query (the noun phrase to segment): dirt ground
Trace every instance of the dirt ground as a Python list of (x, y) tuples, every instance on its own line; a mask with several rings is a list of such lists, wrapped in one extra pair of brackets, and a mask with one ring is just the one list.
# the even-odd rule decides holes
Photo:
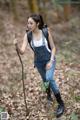
[[(17, 23), (14, 27), (12, 18), (9, 16), (5, 14), (6, 19), (5, 20), (2, 16), (2, 21), (0, 18), (0, 26), (3, 25), (0, 29), (0, 111), (7, 111), (9, 114), (9, 120), (56, 120), (54, 113), (57, 104), (54, 96), (52, 92), (53, 102), (49, 103), (46, 98), (46, 94), (43, 89), (42, 86), (42, 81), (40, 76), (36, 68), (34, 68), (33, 61), (33, 53), (30, 49), (30, 48), (26, 49), (25, 54), (21, 56), (24, 66), (24, 76), (25, 84), (26, 98), (27, 106), (29, 110), (29, 116), (25, 118), (25, 106), (23, 96), (23, 89), (22, 82), (21, 77), (22, 79), (21, 69), (21, 65), (15, 49), (15, 46), (13, 45), (14, 35), (16, 32), (19, 45), (21, 46), (22, 41), (26, 28), (24, 25)], [(64, 115), (58, 120), (79, 120), (80, 118), (80, 48), (80, 18), (76, 16), (76, 18), (71, 20), (71, 21), (64, 23), (56, 24), (52, 29), (52, 34), (54, 34), (54, 39), (59, 41), (55, 41), (57, 48), (57, 52), (56, 56), (57, 60), (55, 74), (55, 79), (60, 89), (62, 97), (65, 103), (65, 110)]]

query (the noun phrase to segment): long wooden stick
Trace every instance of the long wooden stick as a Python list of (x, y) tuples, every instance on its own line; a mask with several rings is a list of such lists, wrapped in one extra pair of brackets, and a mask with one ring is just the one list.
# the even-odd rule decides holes
[(17, 48), (17, 44), (15, 45), (16, 47), (17, 55), (18, 55), (22, 68), (22, 78), (23, 90), (24, 96), (24, 100), (26, 111), (26, 116), (28, 116), (29, 112), (28, 108), (27, 107), (26, 97), (25, 90), (24, 77), (24, 69), (22, 60), (20, 54), (19, 55), (19, 50)]

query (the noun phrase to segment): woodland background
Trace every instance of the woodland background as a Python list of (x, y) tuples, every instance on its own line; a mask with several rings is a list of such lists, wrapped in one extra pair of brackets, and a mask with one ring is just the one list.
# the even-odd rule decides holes
[(57, 51), (56, 54), (57, 61), (56, 66), (55, 75), (55, 79), (60, 88), (61, 93), (63, 98), (65, 102), (65, 111), (64, 115), (58, 120), (79, 120), (80, 118), (80, 0), (0, 0), (0, 113), (3, 111), (7, 111), (9, 115), (9, 120), (56, 120), (54, 113), (55, 107), (56, 109), (56, 103), (54, 95), (52, 95), (53, 97), (53, 103), (49, 104), (46, 98), (46, 93), (45, 93), (41, 78), (38, 72), (37, 72), (36, 68), (33, 67), (33, 53), (29, 47), (27, 52), (27, 50), (26, 50), (24, 55), (21, 56), (24, 66), (24, 70), (26, 97), (27, 106), (29, 110), (29, 114), (25, 117), (25, 106), (23, 96), (23, 88), (21, 78), (21, 65), (15, 49), (15, 46), (13, 45), (13, 41), (15, 37), (15, 33), (19, 43), (20, 47), (25, 33), (27, 22), (27, 18), (30, 14), (35, 13), (40, 13), (43, 17), (46, 24), (50, 27), (51, 31)]

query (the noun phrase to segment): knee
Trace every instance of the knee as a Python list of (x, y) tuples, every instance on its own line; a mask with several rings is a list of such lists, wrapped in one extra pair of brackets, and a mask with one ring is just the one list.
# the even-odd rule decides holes
[(53, 80), (53, 77), (49, 75), (46, 75), (46, 81), (50, 81)]

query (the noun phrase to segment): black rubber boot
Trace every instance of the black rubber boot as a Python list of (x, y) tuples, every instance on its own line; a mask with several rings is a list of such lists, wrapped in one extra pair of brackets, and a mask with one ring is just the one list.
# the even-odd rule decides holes
[(56, 117), (59, 117), (63, 114), (64, 110), (64, 103), (62, 99), (61, 100), (61, 96), (59, 92), (58, 94), (55, 95), (57, 101), (59, 105), (58, 106), (56, 113)]
[(50, 84), (46, 90), (47, 96), (47, 100), (52, 101), (54, 100), (52, 99), (51, 95)]

